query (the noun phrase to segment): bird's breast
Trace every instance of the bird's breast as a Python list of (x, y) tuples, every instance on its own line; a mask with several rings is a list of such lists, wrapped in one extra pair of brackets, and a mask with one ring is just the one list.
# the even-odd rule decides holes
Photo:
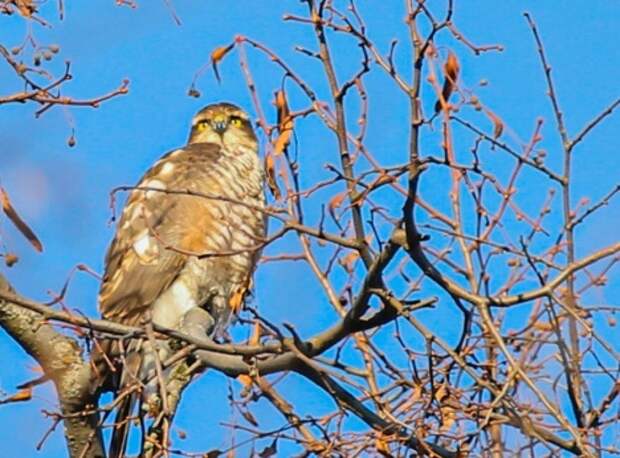
[[(224, 149), (222, 156), (214, 163), (199, 165), (194, 170), (198, 176), (192, 182), (192, 188), (200, 194), (187, 201), (189, 205), (196, 205), (191, 211), (193, 223), (187, 229), (188, 238), (195, 249), (188, 250), (196, 254), (189, 255), (184, 267), (175, 281), (155, 303), (153, 309), (153, 320), (162, 326), (176, 327), (184, 314), (191, 308), (196, 306), (210, 308), (229, 309), (232, 298), (247, 286), (260, 252), (265, 235), (264, 214), (263, 172), (256, 151), (241, 148), (234, 152)], [(213, 310), (216, 315), (227, 315), (230, 313)]]

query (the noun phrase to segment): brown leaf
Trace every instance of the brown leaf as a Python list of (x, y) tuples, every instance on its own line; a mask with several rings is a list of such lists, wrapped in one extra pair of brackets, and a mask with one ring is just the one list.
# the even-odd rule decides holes
[(33, 14), (37, 12), (37, 8), (34, 4), (34, 0), (15, 0), (14, 2), (21, 15), (25, 17), (30, 18)]
[(448, 405), (442, 405), (440, 408), (441, 412), (441, 416), (442, 422), (440, 428), (440, 430), (444, 432), (450, 430), (455, 421), (456, 417), (456, 412), (454, 408)]
[(503, 133), (504, 125), (503, 121), (495, 114), (491, 111), (487, 109), (484, 110), (484, 111), (492, 122), (494, 126), (494, 139), (498, 139), (502, 134)]
[(188, 96), (196, 98), (199, 98), (201, 95), (200, 91), (197, 90), (195, 86), (195, 83), (192, 83), (187, 93)]
[(285, 151), (285, 150), (290, 143), (291, 133), (292, 135), (292, 130), (286, 130), (281, 132), (276, 139), (273, 149), (275, 154), (278, 155)]
[(344, 191), (340, 193), (331, 198), (328, 204), (328, 210), (330, 214), (334, 220), (337, 220), (337, 217), (335, 211), (337, 209), (341, 206), (347, 194), (346, 191)]
[(247, 387), (251, 386), (253, 382), (251, 377), (247, 375), (243, 374), (237, 376), (237, 380), (246, 387)]
[(455, 84), (458, 78), (460, 68), (458, 60), (455, 54), (451, 50), (448, 55), (447, 59), (444, 65), (444, 69), (446, 77), (451, 80), (452, 83)]
[(533, 325), (534, 328), (543, 332), (552, 331), (554, 327), (552, 323), (546, 322), (536, 321)]
[(261, 334), (261, 327), (259, 322), (257, 319), (254, 324), (252, 333), (248, 342), (249, 345), (258, 345), (260, 340)]
[(72, 148), (75, 147), (76, 143), (76, 139), (74, 134), (73, 132), (67, 140), (67, 145)]
[(251, 424), (256, 427), (260, 426), (259, 425), (257, 421), (251, 412), (247, 410), (242, 410), (241, 413), (244, 419), (245, 419)]
[(261, 458), (269, 458), (276, 455), (277, 453), (277, 439), (274, 439), (272, 443), (267, 447), (262, 450), (258, 455)]
[(284, 117), (288, 115), (290, 111), (288, 105), (286, 94), (283, 90), (279, 90), (274, 94), (275, 98), (275, 102), (274, 103), (277, 109), (278, 123), (280, 124), (284, 118)]
[(444, 383), (441, 383), (437, 388), (434, 393), (434, 396), (437, 401), (440, 402), (442, 401), (449, 396), (449, 390), (448, 386)]
[(422, 399), (423, 389), (423, 387), (421, 383), (415, 383), (414, 388), (412, 394), (412, 400), (415, 402), (421, 399)]
[(11, 267), (16, 263), (17, 263), (19, 259), (15, 254), (11, 253), (7, 253), (4, 255), (5, 261), (5, 263), (7, 267)]
[(377, 452), (379, 452), (382, 456), (386, 457), (390, 457), (394, 456), (392, 455), (390, 450), (388, 441), (389, 437), (385, 435), (380, 433), (376, 440), (375, 441), (375, 445)]
[(354, 269), (355, 263), (359, 258), (360, 256), (358, 252), (356, 251), (350, 251), (347, 255), (340, 259), (339, 262), (344, 268), (348, 273), (352, 273)]
[(341, 206), (343, 201), (346, 196), (346, 192), (341, 192), (333, 197), (329, 202), (328, 207), (330, 211), (334, 211), (335, 210)]
[(21, 218), (17, 213), (11, 204), (9, 197), (5, 190), (0, 186), (0, 200), (3, 210), (6, 215), (13, 223), (16, 227), (28, 240), (38, 252), (42, 252), (43, 248), (41, 243), (34, 233), (29, 227)]
[(239, 313), (243, 307), (244, 301), (245, 296), (247, 291), (245, 287), (240, 287), (230, 296), (229, 301), (229, 306), (232, 311), (235, 315)]
[(268, 153), (265, 158), (265, 172), (268, 186), (273, 196), (276, 200), (280, 199), (281, 193), (279, 187), (277, 183), (273, 154)]
[(219, 62), (233, 49), (235, 44), (231, 43), (230, 45), (218, 47), (212, 52), (210, 57), (213, 70), (216, 78), (218, 82), (221, 82), (220, 73), (219, 75), (218, 66)]
[(213, 449), (215, 450), (208, 451), (208, 452), (203, 454), (203, 458), (217, 458), (221, 456), (224, 452), (218, 449)]
[[(451, 51), (450, 51), (443, 68), (445, 77), (442, 89), (442, 99), (447, 104), (451, 95), (453, 92), (457, 82), (460, 70), (459, 62), (455, 54)], [(442, 107), (442, 101), (438, 100), (435, 105), (435, 113), (438, 113)]]
[(16, 402), (24, 402), (30, 400), (32, 397), (32, 388), (26, 388), (19, 391), (15, 394), (5, 399), (0, 400), (0, 404), (6, 404)]
[(293, 119), (290, 114), (290, 111), (284, 90), (280, 90), (275, 93), (275, 104), (277, 111), (278, 130), (279, 134), (274, 143), (273, 151), (275, 155), (278, 155), (285, 151), (290, 143), (294, 125)]

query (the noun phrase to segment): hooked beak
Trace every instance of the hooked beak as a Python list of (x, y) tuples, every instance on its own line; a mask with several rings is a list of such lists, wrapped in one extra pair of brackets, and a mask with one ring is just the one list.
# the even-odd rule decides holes
[(213, 119), (212, 123), (212, 127), (214, 131), (220, 135), (221, 135), (226, 131), (228, 126), (228, 122), (226, 118), (223, 116), (217, 116)]

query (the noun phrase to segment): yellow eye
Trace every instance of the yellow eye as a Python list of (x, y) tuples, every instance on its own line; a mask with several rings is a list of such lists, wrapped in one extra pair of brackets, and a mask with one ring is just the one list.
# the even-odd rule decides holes
[(207, 127), (208, 126), (208, 122), (206, 121), (200, 121), (196, 126), (199, 132), (200, 132), (204, 131)]
[(238, 117), (231, 117), (230, 122), (231, 125), (235, 127), (241, 127), (243, 123), (242, 119)]

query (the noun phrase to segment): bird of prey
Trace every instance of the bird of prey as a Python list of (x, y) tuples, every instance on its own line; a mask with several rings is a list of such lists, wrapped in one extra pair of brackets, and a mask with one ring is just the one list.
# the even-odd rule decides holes
[[(150, 168), (129, 195), (105, 259), (105, 271), (99, 295), (99, 307), (104, 319), (138, 327), (150, 323), (182, 331), (195, 319), (206, 320), (209, 335), (213, 335), (223, 330), (244, 302), (265, 233), (263, 173), (258, 154), (257, 139), (248, 115), (237, 106), (227, 103), (208, 105), (194, 116), (187, 145), (166, 154)], [(101, 371), (118, 393), (133, 383), (146, 387), (141, 395), (144, 402), (146, 392), (157, 393), (156, 358), (153, 347), (143, 339), (135, 339), (126, 344), (123, 358), (106, 357), (117, 366), (119, 376), (113, 377), (109, 368)], [(133, 408), (132, 396), (126, 396), (125, 406), (120, 408), (111, 445), (110, 457), (122, 456), (126, 443), (129, 416)], [(158, 345), (160, 362), (172, 353), (168, 345)], [(119, 353), (119, 343), (109, 342), (104, 347), (109, 354)]]

